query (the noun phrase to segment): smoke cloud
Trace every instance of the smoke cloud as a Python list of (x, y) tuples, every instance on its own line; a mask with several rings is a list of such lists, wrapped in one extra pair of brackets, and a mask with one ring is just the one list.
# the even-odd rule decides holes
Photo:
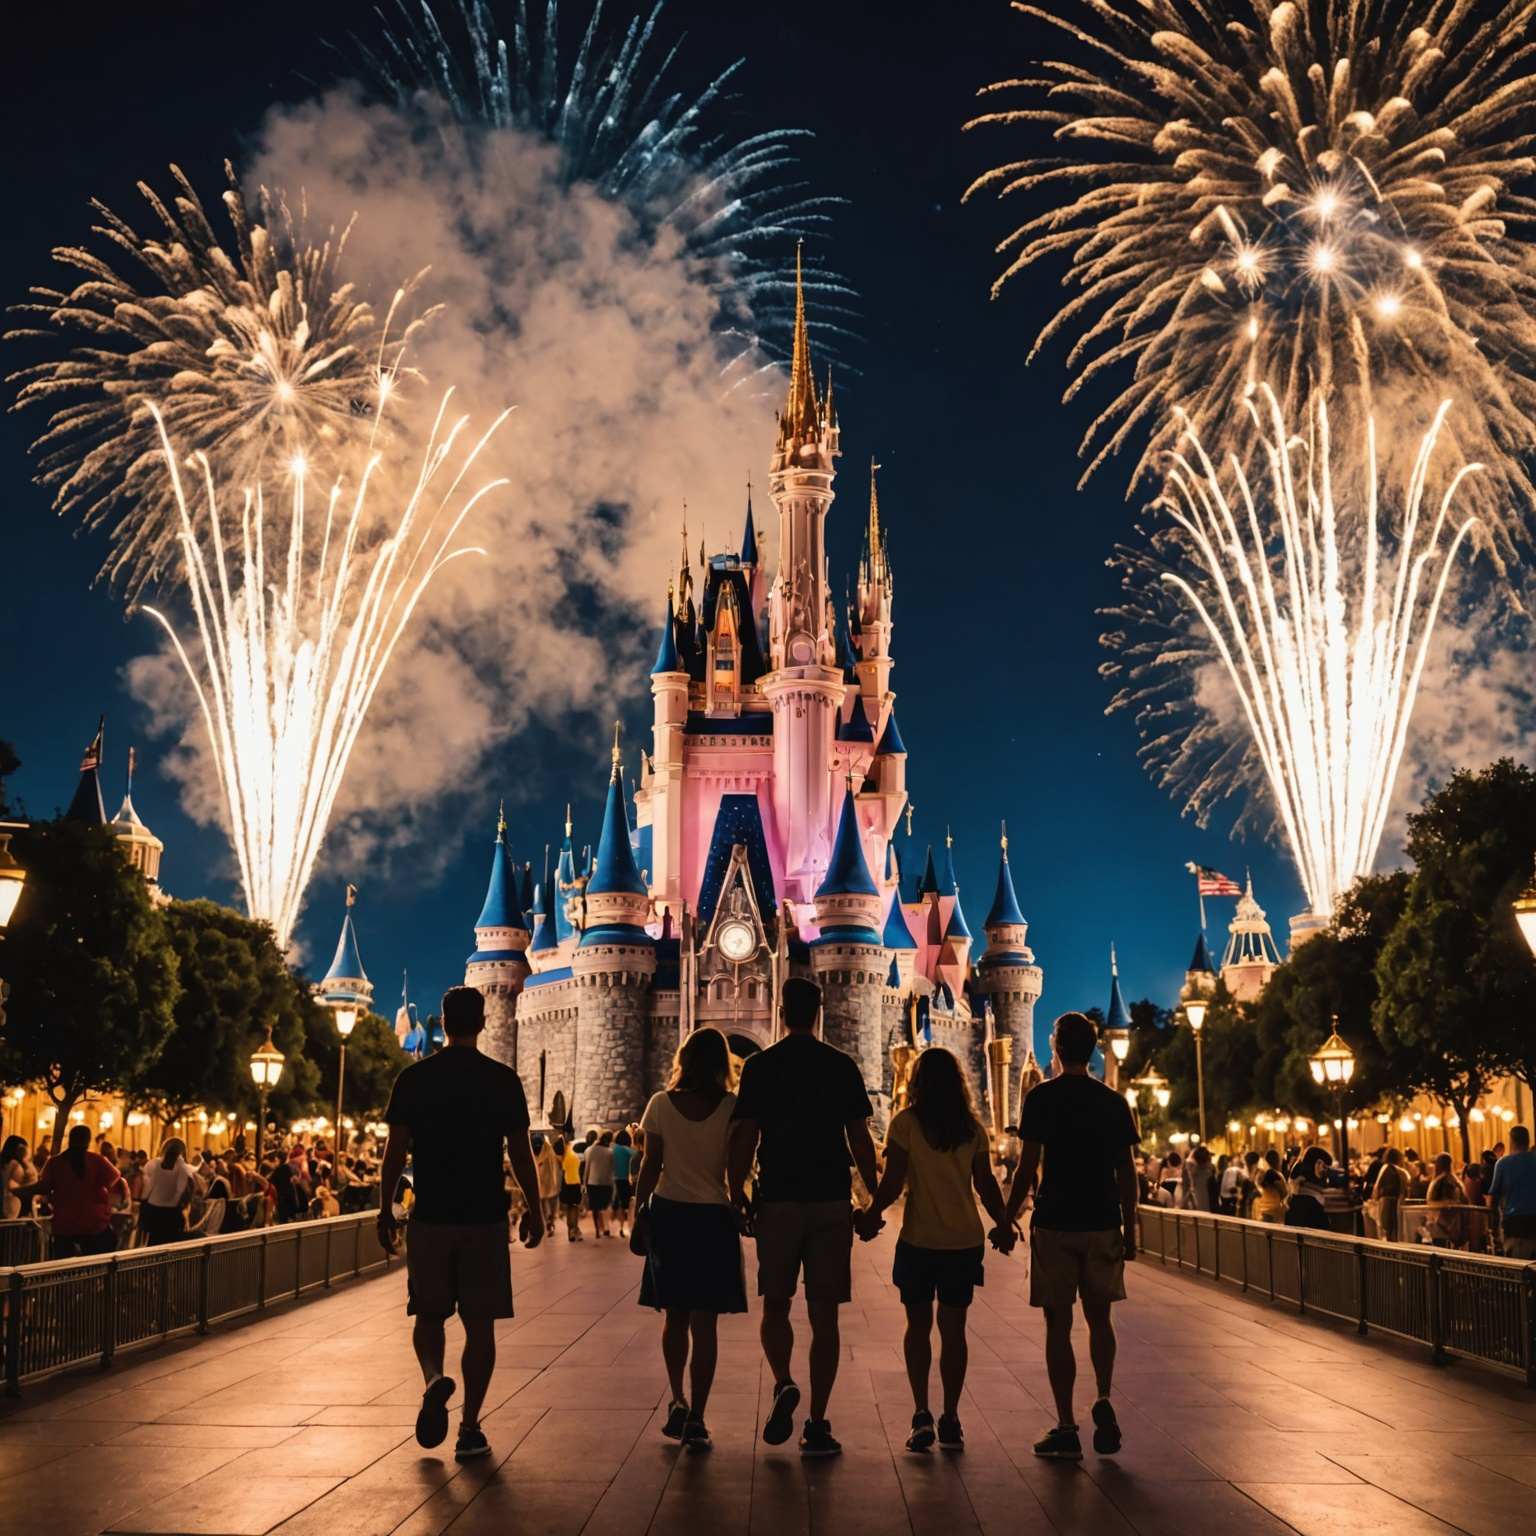
[[(557, 148), (516, 129), (474, 134), (362, 100), (346, 89), (268, 117), (245, 180), (303, 196), (311, 221), (341, 227), (355, 216), (344, 272), (383, 312), (394, 289), (420, 268), (430, 268), (418, 298), (444, 307), (412, 346), (408, 409), (429, 415), (451, 385), (454, 413), (470, 411), (476, 435), (507, 405), (516, 408), (470, 474), (470, 486), (503, 475), (510, 484), (480, 504), (461, 540), (486, 547), (486, 558), (455, 561), (436, 580), (393, 662), (353, 755), (323, 860), (402, 848), (451, 855), (466, 817), (482, 822), (494, 808), (468, 799), (487, 754), (537, 720), (597, 721), (647, 698), (643, 673), (653, 651), (685, 501), (691, 538), (722, 548), (740, 535), (746, 476), (763, 461), (773, 425), (769, 400), (725, 370), (727, 355), (712, 279), (629, 211), (586, 188), (562, 186)], [(188, 685), (172, 658), (151, 655), (129, 668), (130, 684), (163, 726), (188, 720)], [(187, 810), (203, 823), (220, 820), (218, 789), (200, 726), (171, 758)], [(525, 764), (507, 794), (541, 788), (538, 763)], [(369, 498), (388, 509), (388, 476)]]

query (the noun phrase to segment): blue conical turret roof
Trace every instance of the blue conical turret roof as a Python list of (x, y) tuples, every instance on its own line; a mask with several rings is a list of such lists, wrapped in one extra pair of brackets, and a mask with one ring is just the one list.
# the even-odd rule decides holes
[(675, 639), (675, 627), (672, 592), (668, 590), (666, 613), (655, 662), (651, 670), (651, 676), (682, 671)]
[(841, 728), (838, 734), (840, 740), (852, 742), (873, 742), (873, 732), (863, 706), (862, 694), (856, 694), (850, 718)]
[(323, 981), (338, 979), (367, 979), (360, 957), (353, 924), (349, 912), (345, 916), (334, 957)]
[(553, 883), (547, 879), (536, 888), (534, 905), (537, 912), (534, 922), (533, 937), (529, 947), (531, 952), (541, 953), (558, 948), (559, 940), (554, 910)]
[(825, 877), (815, 895), (877, 895), (878, 891), (869, 871), (863, 850), (854, 807), (854, 797), (850, 789), (845, 795), (840, 814), (831, 860)]
[(1214, 968), (1211, 963), (1203, 931), (1198, 935), (1190, 965), (1188, 969), (1192, 972), (1212, 973)]
[(1121, 1030), (1130, 1028), (1130, 1016), (1124, 1002), (1119, 982), (1117, 962), (1113, 945), (1111, 949), (1111, 989), (1109, 1002), (1105, 1016), (1105, 1029)]
[(926, 861), (924, 870), (919, 883), (918, 890), (920, 895), (938, 892), (938, 884), (935, 869), (932, 844), (927, 847)]
[(587, 887), (588, 894), (624, 893), (645, 896), (647, 889), (634, 860), (627, 810), (622, 789), (620, 764), (615, 760), (610, 778), (601, 831), (594, 867)]
[(972, 941), (973, 936), (964, 916), (957, 889), (955, 895), (955, 900), (944, 935), (945, 939)]
[(899, 890), (893, 892), (884, 927), (882, 942), (885, 947), (891, 949), (910, 950), (918, 948), (912, 936), (900, 903), (900, 894)]
[(897, 724), (894, 708), (892, 708), (876, 750), (876, 756), (907, 755), (907, 750)]
[(748, 491), (745, 524), (740, 556), (741, 564), (757, 566), (758, 561), (758, 545), (749, 486)]
[(505, 840), (505, 820), (499, 816), (490, 877), (484, 903), (475, 926), (479, 928), (523, 929), (524, 921), (518, 895), (515, 867), (510, 859)]
[(1012, 880), (1006, 845), (1001, 854), (996, 890), (993, 903), (984, 924), (987, 930), (1002, 926), (1013, 925), (1024, 926), (1025, 920), (1021, 912)]
[(83, 754), (79, 781), (63, 819), (94, 825), (106, 825), (107, 819), (99, 781), (99, 769), (104, 748), (104, 716), (93, 740)]
[(937, 890), (938, 895), (952, 897), (958, 895), (958, 886), (953, 857), (953, 838), (946, 830), (945, 849)]

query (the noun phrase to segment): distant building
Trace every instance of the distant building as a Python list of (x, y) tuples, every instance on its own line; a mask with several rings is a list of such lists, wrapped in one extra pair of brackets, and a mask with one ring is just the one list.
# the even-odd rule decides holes
[(164, 844), (139, 817), (132, 800), (132, 783), (136, 760), (135, 749), (129, 748), (126, 790), (121, 806), (110, 822), (106, 818), (99, 776), (104, 748), (104, 717), (95, 736), (82, 758), (80, 779), (65, 815), (66, 819), (110, 827), (117, 838), (128, 861), (143, 877), (153, 902), (159, 906), (170, 899), (161, 888), (159, 880)]
[(1251, 1001), (1258, 997), (1281, 961), (1264, 911), (1254, 899), (1250, 874), (1243, 895), (1238, 899), (1234, 916), (1229, 926), (1229, 938), (1223, 958), (1220, 975), (1231, 995), (1239, 1001)]

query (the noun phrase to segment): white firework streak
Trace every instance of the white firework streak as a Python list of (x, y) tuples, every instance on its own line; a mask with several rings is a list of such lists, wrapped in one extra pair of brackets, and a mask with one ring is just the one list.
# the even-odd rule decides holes
[(1459, 550), (1478, 519), (1452, 520), (1452, 503), (1461, 481), (1479, 465), (1463, 465), (1448, 484), (1433, 515), (1424, 507), (1426, 475), (1450, 402), (1443, 402), (1420, 443), (1395, 533), (1384, 529), (1378, 490), (1374, 420), (1364, 426), (1365, 506), (1342, 510), (1336, 503), (1327, 406), (1315, 399), (1309, 440), (1289, 437), (1276, 394), (1264, 386), (1248, 404), (1269, 466), (1268, 498), (1257, 497), (1235, 454), (1228, 463), (1236, 496), (1228, 496), (1195, 431), (1186, 425), (1169, 473), (1176, 496), (1161, 500), (1181, 534), (1182, 569), (1164, 570), (1160, 580), (1197, 615), (1231, 681), (1313, 911), (1327, 916), (1357, 877), (1370, 871), (1381, 840), (1430, 643)]
[(282, 563), (269, 568), (266, 507), (260, 486), (245, 489), (238, 548), (225, 538), (211, 464), (201, 452), (188, 461), (202, 476), (207, 516), (198, 520), (159, 409), (154, 412), (181, 525), (178, 537), (201, 648), (194, 660), (165, 612), (146, 608), (166, 631), (196, 694), (208, 735), (249, 913), (272, 924), (279, 946), (287, 948), (360, 729), (397, 645), (431, 580), (452, 560), (486, 551), (474, 546), (453, 547), (460, 528), (482, 498), (507, 482), (491, 479), (459, 501), (462, 485), (482, 449), (510, 413), (504, 410), (438, 489), (467, 416), (444, 426), (451, 390), (442, 399), (412, 487), (387, 536), (364, 548), (363, 523), (368, 488), (381, 459), (373, 453), (350, 499), (338, 483), (328, 495), (320, 538), (306, 538), (304, 461), (291, 465), (291, 508)]

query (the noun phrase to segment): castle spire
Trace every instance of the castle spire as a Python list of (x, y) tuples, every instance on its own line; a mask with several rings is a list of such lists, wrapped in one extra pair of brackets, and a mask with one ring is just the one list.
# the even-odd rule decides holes
[(796, 250), (795, 301), (795, 316), (789, 384), (785, 408), (781, 416), (781, 439), (813, 438), (818, 429), (820, 410), (811, 362), (806, 317), (803, 278), (803, 242), (798, 242)]
[(655, 662), (651, 670), (653, 676), (679, 672), (681, 668), (676, 645), (673, 590), (669, 582), (666, 613)]
[(870, 493), (867, 536), (868, 546), (867, 559), (870, 579), (877, 580), (883, 578), (883, 543), (879, 517), (877, 486), (877, 472), (881, 466), (871, 455), (870, 466)]
[(1001, 848), (999, 869), (994, 899), (983, 926), (990, 934), (993, 929), (1005, 927), (1025, 927), (1025, 920), (1020, 909), (1012, 879), (1008, 856), (1008, 840), (1004, 821), (1000, 839)]
[(758, 563), (758, 545), (751, 496), (751, 481), (749, 476), (747, 483), (747, 494), (745, 524), (740, 556), (741, 565), (755, 567)]
[(93, 825), (104, 825), (107, 821), (99, 780), (99, 769), (102, 761), (104, 742), (104, 715), (99, 719), (97, 732), (83, 754), (80, 771), (80, 779), (64, 818)]

